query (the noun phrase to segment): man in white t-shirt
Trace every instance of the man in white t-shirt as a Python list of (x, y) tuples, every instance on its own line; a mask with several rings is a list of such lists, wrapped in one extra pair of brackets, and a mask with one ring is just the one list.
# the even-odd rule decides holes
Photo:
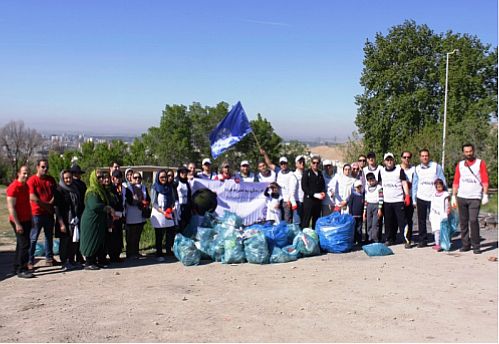
[(461, 252), (469, 251), (472, 246), (474, 254), (480, 254), (480, 228), (478, 218), (481, 204), (484, 205), (488, 203), (488, 192), (489, 180), (486, 166), (484, 161), (475, 157), (474, 147), (471, 143), (467, 143), (462, 146), (462, 151), (465, 158), (457, 164), (453, 185), (451, 203), (454, 208), (458, 207), (459, 211), (459, 217), (462, 246), (460, 249)]

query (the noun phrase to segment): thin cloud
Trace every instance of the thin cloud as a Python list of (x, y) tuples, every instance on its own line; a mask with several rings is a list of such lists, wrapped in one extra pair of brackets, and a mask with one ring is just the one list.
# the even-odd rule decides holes
[(264, 25), (277, 26), (284, 26), (288, 27), (290, 26), (288, 23), (278, 22), (265, 21), (249, 19), (242, 19), (242, 21), (250, 23), (260, 24)]

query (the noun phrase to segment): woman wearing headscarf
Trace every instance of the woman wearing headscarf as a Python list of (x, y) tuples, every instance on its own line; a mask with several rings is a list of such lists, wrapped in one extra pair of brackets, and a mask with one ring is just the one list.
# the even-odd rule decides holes
[(151, 215), (146, 213), (149, 209), (150, 201), (150, 197), (146, 187), (142, 183), (142, 175), (137, 171), (133, 173), (133, 180), (126, 189), (126, 252), (127, 258), (140, 258), (139, 248), (140, 240), (144, 225), (147, 219)]
[(352, 169), (350, 164), (345, 164), (343, 167), (343, 173), (337, 173), (335, 177), (337, 179), (333, 182), (334, 192), (335, 211), (339, 211), (343, 214), (349, 214), (348, 202), (353, 190), (353, 186), (356, 179), (351, 176), (351, 171)]
[(82, 216), (81, 223), (80, 249), (82, 254), (86, 257), (85, 270), (98, 270), (97, 259), (97, 255), (101, 253), (104, 247), (106, 231), (108, 226), (108, 214), (114, 215), (114, 211), (109, 204), (107, 193), (103, 185), (103, 176), (101, 172), (93, 171), (90, 176), (88, 188), (85, 195), (85, 209)]
[(110, 263), (118, 263), (123, 261), (120, 257), (123, 246), (123, 234), (124, 210), (123, 193), (124, 189), (122, 184), (123, 174), (121, 170), (113, 170), (111, 177), (111, 181), (105, 178), (104, 179), (104, 184), (109, 194), (110, 205), (114, 210), (115, 216), (112, 220), (111, 226), (106, 233), (106, 238), (105, 242), (106, 252), (109, 256)]
[(77, 185), (74, 183), (73, 176), (70, 170), (63, 170), (60, 174), (59, 183), (55, 195), (56, 205), (55, 209), (56, 213), (55, 236), (60, 238), (59, 253), (62, 265), (64, 270), (72, 270), (77, 267), (76, 262), (80, 237), (80, 224), (81, 210), (83, 207), (82, 201)]
[(162, 248), (163, 239), (166, 233), (166, 255), (170, 256), (173, 255), (172, 250), (175, 234), (175, 200), (176, 202), (174, 186), (174, 172), (170, 168), (169, 170), (161, 169), (156, 174), (155, 181), (151, 188), (151, 202), (152, 206), (151, 223), (155, 230), (156, 254), (158, 262), (162, 262), (165, 260)]
[(176, 190), (177, 194), (178, 206), (179, 228), (182, 232), (187, 226), (191, 218), (191, 199), (192, 201), (191, 187), (188, 181), (188, 170), (184, 165), (178, 169)]

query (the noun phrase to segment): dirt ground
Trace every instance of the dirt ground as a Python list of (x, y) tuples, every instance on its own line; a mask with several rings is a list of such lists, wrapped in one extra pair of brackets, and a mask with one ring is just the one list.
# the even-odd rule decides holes
[(405, 250), (402, 245), (393, 246), (395, 255), (369, 258), (362, 250), (344, 254), (326, 254), (285, 264), (269, 265), (205, 263), (199, 266), (185, 267), (173, 259), (159, 264), (151, 257), (98, 271), (82, 271), (62, 272), (56, 267), (42, 267), (37, 270), (35, 279), (25, 280), (5, 275), (11, 270), (12, 247), (1, 245), (0, 260), (0, 342), (391, 342), (498, 342), (498, 264), (487, 259), (492, 256), (497, 257), (497, 230), (482, 230), (484, 254), (478, 255), (457, 252), (439, 253), (429, 248)]

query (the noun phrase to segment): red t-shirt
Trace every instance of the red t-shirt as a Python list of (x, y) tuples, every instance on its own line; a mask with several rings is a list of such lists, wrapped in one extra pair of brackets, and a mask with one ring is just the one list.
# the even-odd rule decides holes
[[(9, 186), (6, 191), (6, 195), (16, 199), (15, 208), (16, 213), (19, 220), (21, 222), (31, 221), (32, 216), (31, 211), (31, 207), (29, 197), (29, 188), (27, 184), (19, 182), (16, 178)], [(14, 222), (12, 215), (9, 215), (9, 221)]]
[[(27, 182), (29, 189), (29, 194), (34, 194), (42, 201), (47, 203), (51, 201), (54, 195), (54, 191), (56, 186), (56, 183), (54, 178), (50, 176), (46, 176), (41, 178), (36, 175), (34, 175), (29, 178)], [(40, 207), (37, 203), (31, 202), (32, 215), (49, 215), (54, 212), (49, 213), (45, 208)]]

